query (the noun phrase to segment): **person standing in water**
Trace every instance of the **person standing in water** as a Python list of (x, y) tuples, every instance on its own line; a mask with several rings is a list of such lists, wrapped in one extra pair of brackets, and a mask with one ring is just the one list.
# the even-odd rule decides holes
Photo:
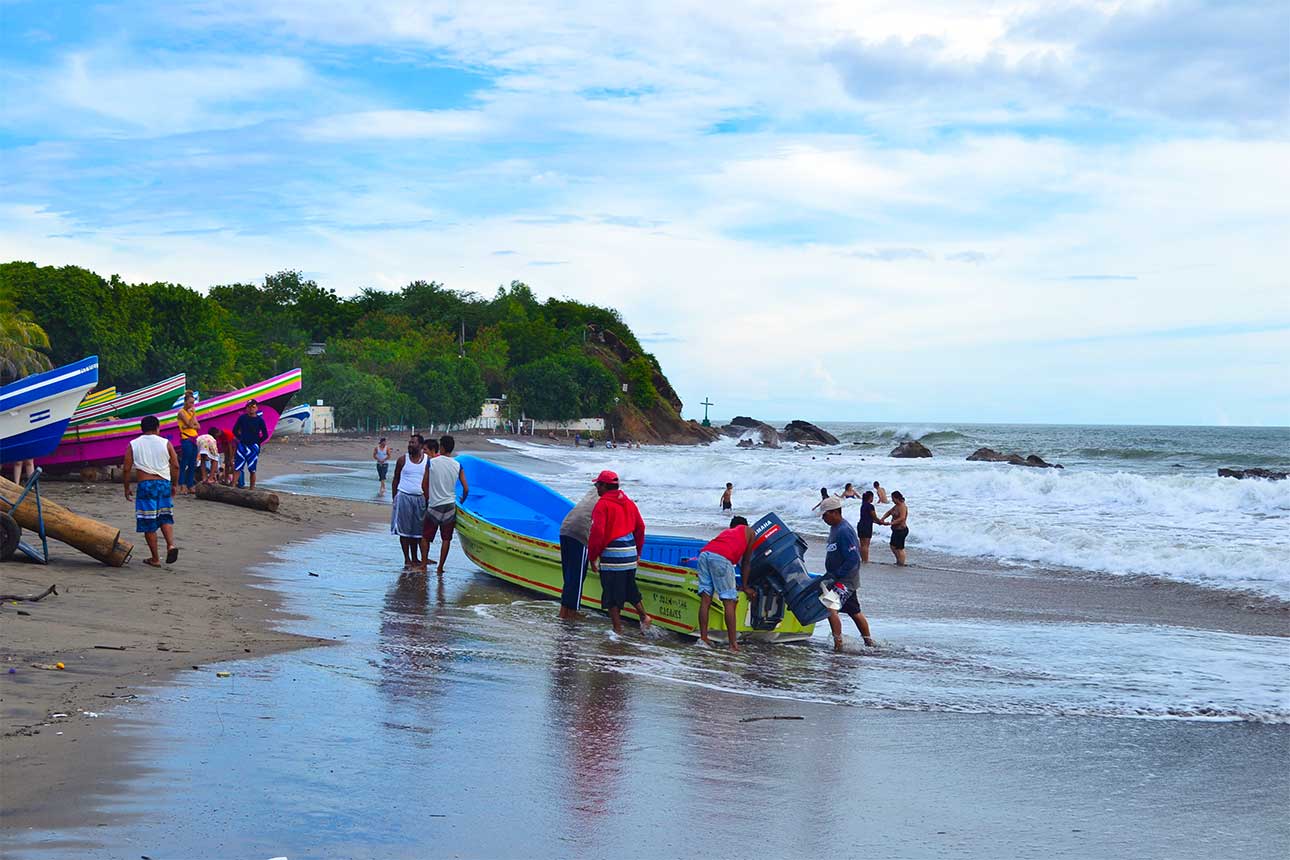
[(391, 455), (390, 449), (387, 443), (386, 437), (380, 437), (373, 451), (373, 456), (380, 485), (380, 493), (384, 494), (388, 468), (388, 462)]
[(870, 491), (865, 491), (862, 497), (862, 503), (860, 516), (857, 526), (860, 548), (861, 562), (865, 564), (869, 563), (869, 551), (875, 523), (881, 524), (876, 515), (876, 510), (873, 503), (874, 493)]
[[(153, 567), (161, 567), (156, 531), (161, 530), (167, 547), (166, 564), (174, 564), (180, 552), (174, 543), (173, 492), (179, 471), (178, 456), (172, 444), (158, 433), (160, 422), (155, 416), (149, 415), (142, 418), (140, 424), (142, 434), (131, 441), (125, 452), (123, 466), (123, 486), (125, 499), (134, 501), (136, 516), (136, 531), (143, 534), (151, 555), (144, 563)], [(137, 480), (137, 489), (132, 494), (131, 485), (132, 479)]]
[[(855, 529), (842, 516), (842, 502), (834, 497), (821, 501), (822, 519), (831, 528), (826, 549), (825, 576), (833, 582), (829, 587), (841, 603), (840, 611), (850, 616), (861, 634), (866, 646), (876, 647), (867, 620), (862, 612), (858, 597), (860, 560), (859, 543)], [(839, 610), (828, 606), (829, 622), (834, 642), (834, 651), (841, 651), (843, 642)]]
[(644, 543), (645, 527), (636, 505), (620, 488), (617, 473), (604, 469), (593, 482), (600, 496), (593, 509), (588, 546), (588, 564), (599, 573), (602, 589), (601, 606), (609, 613), (615, 633), (622, 633), (621, 611), (627, 605), (633, 605), (639, 614), (641, 630), (647, 629), (650, 623), (635, 577), (639, 555)]
[(722, 604), (727, 634), (731, 650), (738, 653), (736, 608), (739, 591), (736, 586), (735, 564), (739, 564), (744, 571), (748, 571), (753, 542), (753, 531), (744, 517), (736, 516), (731, 519), (730, 527), (723, 531), (703, 547), (697, 559), (700, 601), (698, 624), (701, 641), (708, 645), (709, 612), (714, 593)]
[(877, 495), (878, 503), (885, 504), (889, 504), (890, 502), (888, 495), (885, 489), (881, 487), (879, 481), (874, 481), (873, 484), (874, 491)]
[(905, 543), (909, 533), (908, 523), (908, 511), (902, 492), (896, 491), (891, 494), (893, 506), (889, 511), (885, 513), (879, 523), (885, 525), (890, 525), (891, 531), (890, 546), (898, 566), (907, 566)]
[(825, 501), (830, 498), (828, 488), (823, 486), (820, 490), (821, 499), (812, 509), (812, 511), (819, 510), (823, 510), (822, 506)]
[(721, 497), (720, 504), (723, 512), (732, 510), (732, 499), (733, 483), (727, 482), (725, 489)]
[(399, 457), (396, 462), (392, 486), (391, 534), (398, 535), (405, 562), (404, 571), (426, 569), (428, 561), (424, 552), (420, 553), (429, 484), (428, 459), (422, 450), (420, 439), (414, 434), (408, 441), (407, 453)]
[(422, 553), (428, 564), (428, 545), (434, 541), (436, 531), (440, 538), (440, 553), (436, 574), (442, 575), (454, 532), (457, 509), (456, 487), (459, 483), (462, 489), (460, 500), (465, 502), (469, 494), (468, 482), (460, 464), (452, 455), (455, 447), (455, 439), (449, 435), (443, 435), (438, 443), (438, 455), (430, 459), (428, 467), (429, 480), (427, 505), (423, 535)]
[(861, 498), (861, 494), (854, 489), (852, 483), (848, 482), (845, 486), (840, 498), (844, 499)]
[(580, 610), (581, 597), (588, 565), (587, 548), (592, 522), (592, 513), (600, 494), (594, 485), (566, 515), (560, 526), (560, 545), (563, 580), (559, 618), (566, 620), (578, 620), (586, 617)]

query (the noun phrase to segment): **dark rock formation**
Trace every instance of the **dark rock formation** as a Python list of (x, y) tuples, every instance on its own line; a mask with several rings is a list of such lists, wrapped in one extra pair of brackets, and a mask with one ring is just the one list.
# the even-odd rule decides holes
[(1238, 479), (1253, 478), (1260, 478), (1270, 480), (1286, 480), (1289, 473), (1269, 470), (1260, 468), (1240, 469), (1218, 468), (1217, 473), (1219, 477), (1229, 477)]
[(1050, 464), (1037, 455), (1032, 454), (1024, 458), (1017, 453), (1006, 454), (986, 447), (982, 447), (966, 458), (970, 461), (1003, 462), (1015, 465), (1049, 468), (1065, 468), (1059, 464)]
[(835, 436), (808, 422), (799, 420), (793, 420), (785, 427), (782, 433), (782, 438), (788, 442), (810, 445), (836, 445), (840, 442)]
[(751, 445), (741, 445), (741, 447), (752, 447), (758, 445), (770, 448), (780, 448), (780, 439), (778, 431), (770, 425), (747, 416), (738, 416), (720, 430), (730, 436), (741, 437), (741, 442), (746, 441)]
[(896, 458), (929, 458), (933, 456), (931, 451), (921, 443), (915, 440), (907, 440), (899, 444), (896, 448), (891, 451), (889, 456)]

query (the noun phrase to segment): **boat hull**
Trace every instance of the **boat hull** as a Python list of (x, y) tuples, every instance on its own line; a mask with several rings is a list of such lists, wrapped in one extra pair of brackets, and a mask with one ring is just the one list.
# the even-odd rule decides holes
[[(457, 532), (464, 552), (485, 573), (547, 597), (558, 598), (562, 593), (563, 576), (558, 543), (518, 532), (489, 521), (467, 507), (458, 506)], [(669, 564), (643, 559), (638, 566), (636, 579), (646, 613), (658, 626), (697, 638), (700, 600), (697, 571), (679, 563)], [(801, 625), (789, 611), (773, 631), (754, 630), (749, 625), (749, 608), (746, 595), (740, 592), (736, 614), (740, 637), (779, 641), (793, 641), (809, 638), (815, 625)], [(584, 608), (600, 609), (602, 596), (599, 577), (590, 570), (584, 581), (582, 600)], [(709, 612), (709, 627), (712, 634), (724, 639), (726, 628), (720, 602), (714, 601)], [(657, 541), (664, 552), (668, 543), (702, 544), (689, 539), (662, 537), (648, 540)], [(629, 606), (622, 614), (629, 618), (639, 618), (636, 610)], [(471, 497), (477, 494), (475, 477), (471, 476)], [(659, 552), (660, 546), (651, 548), (647, 542), (646, 553)], [(462, 461), (479, 461), (463, 456)]]
[(277, 430), (275, 432), (279, 435), (297, 435), (311, 432), (312, 413), (309, 404), (300, 404), (285, 411), (280, 417)]
[(182, 399), (186, 383), (186, 375), (181, 373), (143, 388), (77, 409), (72, 417), (71, 424), (78, 425), (92, 421), (115, 419), (135, 418), (172, 409), (177, 395)]
[(43, 373), (30, 376), (0, 388), (0, 463), (43, 457), (56, 449), (74, 411), (87, 392), (98, 382), (98, 360), (96, 356)]
[[(141, 433), (139, 418), (89, 423), (70, 427), (52, 454), (38, 460), (40, 466), (50, 472), (65, 472), (85, 467), (119, 465), (131, 440)], [(253, 398), (257, 400), (270, 435), (274, 432), (280, 414), (290, 397), (301, 388), (301, 371), (296, 369), (255, 385), (202, 401), (196, 406), (197, 417), (205, 433), (215, 426), (230, 433), (239, 415), (243, 413), (247, 401)], [(160, 434), (178, 447), (180, 443), (176, 409), (156, 415), (160, 422)]]

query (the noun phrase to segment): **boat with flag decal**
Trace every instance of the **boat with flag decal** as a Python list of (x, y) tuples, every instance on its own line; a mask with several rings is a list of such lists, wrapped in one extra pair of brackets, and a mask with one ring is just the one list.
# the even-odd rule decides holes
[[(64, 472), (88, 466), (119, 465), (131, 440), (140, 434), (140, 417), (102, 422), (92, 422), (68, 428), (55, 450), (47, 456), (37, 458), (39, 466), (50, 472)], [(297, 368), (251, 386), (204, 400), (196, 405), (197, 418), (204, 433), (215, 427), (230, 433), (234, 424), (249, 400), (256, 399), (268, 431), (272, 435), (280, 414), (293, 394), (301, 388), (301, 371)], [(177, 447), (180, 443), (176, 408), (156, 415), (160, 422), (160, 433)]]
[(48, 371), (28, 376), (0, 388), (0, 463), (43, 457), (56, 448), (76, 407), (98, 380), (98, 356), (90, 356), (79, 361)]
[[(559, 598), (563, 584), (558, 531), (573, 502), (546, 486), (499, 464), (464, 454), (458, 458), (471, 489), (466, 500), (458, 505), (457, 530), (465, 555), (487, 574), (548, 597)], [(789, 556), (798, 563), (797, 578), (818, 582), (799, 565), (804, 544), (772, 513), (754, 525), (754, 587), (759, 594), (755, 600), (740, 591), (736, 615), (741, 636), (780, 641), (807, 639), (825, 612), (814, 594), (796, 603), (788, 600), (779, 569), (791, 566)], [(648, 533), (635, 576), (647, 615), (660, 627), (697, 638), (700, 600), (695, 562), (706, 540)], [(584, 607), (599, 608), (601, 595), (599, 577), (590, 572), (584, 581), (582, 600)], [(714, 602), (710, 614), (710, 631), (726, 631), (720, 603)], [(630, 605), (622, 611), (626, 618), (639, 617)], [(793, 611), (794, 605), (810, 621), (803, 623)], [(760, 558), (766, 570), (757, 569)]]

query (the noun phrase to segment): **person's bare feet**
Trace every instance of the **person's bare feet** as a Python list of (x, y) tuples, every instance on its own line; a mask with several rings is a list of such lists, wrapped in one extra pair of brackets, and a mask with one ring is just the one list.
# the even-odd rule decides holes
[(648, 630), (652, 622), (648, 614), (641, 613), (640, 618), (640, 629), (643, 631)]
[(877, 648), (878, 646), (875, 640), (871, 638), (865, 638), (864, 642), (867, 647)]
[(843, 652), (843, 640), (840, 636), (838, 637), (834, 637), (834, 646), (833, 648), (834, 652)]
[(437, 566), (436, 573), (439, 575), (443, 575), (445, 571), (443, 564)]

